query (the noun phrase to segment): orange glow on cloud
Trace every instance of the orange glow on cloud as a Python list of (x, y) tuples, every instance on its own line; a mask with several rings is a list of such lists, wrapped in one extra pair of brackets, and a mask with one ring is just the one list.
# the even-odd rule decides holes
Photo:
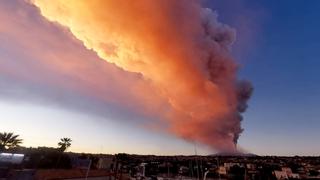
[[(149, 107), (149, 111), (156, 113), (160, 101), (166, 101), (169, 107), (160, 111), (163, 115), (164, 122), (168, 125), (168, 131), (187, 140), (200, 142), (221, 151), (235, 151), (234, 143), (242, 131), (240, 123), (241, 119), (239, 106), (247, 101), (252, 88), (238, 88), (236, 75), (237, 66), (230, 55), (229, 50), (235, 38), (235, 33), (233, 29), (218, 22), (216, 14), (210, 10), (202, 8), (199, 0), (163, 0), (159, 1), (141, 0), (132, 1), (106, 0), (33, 0), (34, 4), (40, 8), (42, 14), (51, 21), (55, 21), (69, 28), (75, 37), (82, 41), (86, 47), (96, 52), (99, 57), (127, 71), (141, 74), (144, 80), (151, 83), (154, 90), (161, 98), (150, 98), (145, 89), (131, 89), (137, 97), (148, 99), (142, 101), (145, 107)], [(104, 77), (99, 77), (98, 81), (103, 81)], [(129, 85), (140, 87), (134, 83)], [(102, 94), (109, 92), (98, 91)], [(97, 89), (104, 90), (97, 85)]]

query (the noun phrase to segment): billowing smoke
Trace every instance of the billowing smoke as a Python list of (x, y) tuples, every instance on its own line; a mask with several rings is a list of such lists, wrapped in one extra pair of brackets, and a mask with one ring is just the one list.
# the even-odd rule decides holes
[(8, 1), (0, 1), (0, 100), (13, 101), (11, 100), (27, 103), (34, 103), (41, 104), (84, 112), (111, 119), (122, 120), (130, 119), (134, 121), (143, 117), (160, 117), (160, 114), (155, 115), (156, 110), (160, 112), (169, 105), (156, 93), (154, 88), (137, 73), (133, 73), (125, 71), (112, 64), (102, 60), (92, 51), (87, 50), (79, 40), (75, 39), (73, 35), (65, 28), (55, 23), (48, 22), (40, 13), (37, 7), (22, 0), (12, 0)]
[[(82, 41), (85, 47), (96, 52), (99, 57), (107, 62), (97, 64), (101, 65), (95, 73), (93, 66), (87, 67), (83, 61), (93, 61), (84, 57), (80, 66), (76, 65), (76, 59), (66, 66), (58, 60), (50, 63), (57, 63), (51, 68), (63, 69), (62, 73), (72, 77), (68, 79), (71, 85), (65, 82), (58, 82), (58, 86), (67, 87), (77, 91), (81, 95), (85, 95), (110, 104), (114, 103), (125, 106), (135, 101), (138, 105), (135, 111), (151, 113), (163, 122), (166, 126), (158, 126), (159, 130), (166, 131), (190, 141), (200, 142), (220, 151), (236, 151), (235, 145), (242, 131), (241, 124), (241, 113), (245, 111), (252, 89), (250, 83), (238, 80), (236, 76), (238, 67), (230, 54), (231, 46), (235, 39), (235, 30), (218, 22), (216, 13), (209, 9), (203, 8), (199, 0), (163, 0), (159, 1), (141, 0), (132, 1), (112, 0), (54, 0), (35, 0), (31, 2), (38, 6), (43, 16), (68, 28), (76, 38)], [(122, 81), (121, 74), (137, 78), (124, 78), (124, 82), (116, 82), (115, 91), (103, 82)], [(123, 70), (109, 72), (101, 66), (112, 66), (108, 63), (112, 63)], [(86, 70), (90, 70), (89, 76), (85, 76)], [(117, 89), (121, 95), (116, 95)], [(148, 124), (158, 124), (152, 121)], [(53, 55), (54, 59), (60, 58)], [(63, 40), (59, 43), (63, 44)]]
[(157, 1), (141, 0), (128, 2), (124, 1), (99, 0), (87, 1), (82, 0), (72, 1), (53, 1), (35, 0), (35, 4), (39, 7), (43, 15), (52, 21), (56, 21), (70, 28), (71, 32), (78, 38), (83, 41), (86, 47), (97, 52), (100, 57), (128, 71), (141, 73), (145, 79), (150, 80), (162, 96), (167, 100), (171, 107), (169, 111), (165, 113), (166, 120), (169, 124), (169, 131), (188, 140), (201, 142), (223, 151), (233, 151), (238, 138), (242, 130), (240, 123), (241, 119), (240, 113), (245, 110), (247, 101), (251, 93), (252, 89), (249, 83), (238, 82), (236, 77), (237, 66), (230, 55), (230, 48), (235, 39), (235, 30), (218, 22), (216, 13), (209, 9), (202, 8), (200, 2), (196, 0), (181, 0), (175, 1), (169, 0)]

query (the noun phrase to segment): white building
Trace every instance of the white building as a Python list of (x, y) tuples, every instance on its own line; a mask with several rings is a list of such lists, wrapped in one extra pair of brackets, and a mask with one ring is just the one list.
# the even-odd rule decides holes
[(287, 173), (284, 171), (279, 171), (275, 170), (274, 173), (274, 174), (278, 180), (283, 180), (288, 179)]

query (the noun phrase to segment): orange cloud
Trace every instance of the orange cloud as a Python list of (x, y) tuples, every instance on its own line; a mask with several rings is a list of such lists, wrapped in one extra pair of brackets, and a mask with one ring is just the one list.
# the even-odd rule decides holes
[[(154, 88), (137, 73), (130, 73), (102, 60), (92, 51), (87, 50), (79, 40), (75, 39), (69, 30), (56, 23), (49, 22), (39, 14), (38, 8), (21, 0), (15, 0), (8, 2), (1, 2), (0, 11), (0, 37), (1, 41), (0, 60), (0, 83), (2, 98), (6, 98), (13, 97), (20, 100), (25, 100), (36, 99), (42, 102), (49, 102), (58, 104), (59, 106), (75, 108), (82, 111), (91, 111), (98, 115), (108, 116), (116, 114), (117, 118), (122, 114), (129, 114), (136, 111), (139, 115), (150, 116), (156, 114), (160, 110), (167, 106), (165, 101), (158, 95), (154, 92)], [(121, 113), (113, 112), (115, 111), (122, 111)]]
[[(187, 140), (199, 142), (221, 151), (235, 151), (235, 143), (242, 131), (240, 113), (244, 111), (252, 89), (248, 83), (239, 83), (236, 77), (237, 67), (229, 53), (230, 47), (235, 39), (235, 30), (217, 21), (217, 15), (209, 9), (202, 8), (199, 0), (182, 0), (174, 1), (170, 0), (156, 1), (143, 0), (131, 1), (97, 0), (72, 0), (68, 1), (60, 0), (32, 0), (46, 18), (67, 27), (76, 38), (82, 41), (85, 47), (96, 52), (99, 57), (108, 62), (103, 62), (90, 51), (84, 51), (78, 40), (73, 39), (67, 30), (60, 27), (48, 32), (46, 27), (53, 25), (40, 19), (44, 25), (44, 29), (34, 28), (38, 24), (28, 25), (22, 23), (14, 24), (18, 19), (14, 21), (4, 21), (6, 27), (1, 26), (1, 31), (6, 33), (14, 39), (18, 37), (24, 40), (17, 42), (30, 56), (27, 63), (34, 72), (30, 73), (22, 68), (18, 71), (10, 71), (10, 62), (5, 62), (6, 68), (0, 69), (7, 74), (39, 84), (54, 88), (59, 92), (75, 92), (81, 96), (91, 98), (99, 102), (97, 106), (105, 103), (122, 106), (148, 116), (152, 116), (163, 121), (168, 127), (167, 131)], [(35, 31), (30, 34), (26, 33), (22, 29), (27, 26)], [(67, 33), (70, 41), (65, 41)], [(22, 20), (27, 15), (22, 13)], [(151, 120), (150, 124), (159, 123)], [(65, 35), (59, 36), (62, 30)], [(35, 75), (36, 71), (43, 76)]]

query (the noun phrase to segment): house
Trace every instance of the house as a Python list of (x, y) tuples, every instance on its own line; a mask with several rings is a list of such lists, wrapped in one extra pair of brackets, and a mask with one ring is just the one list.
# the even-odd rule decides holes
[(288, 178), (287, 173), (284, 171), (278, 171), (276, 170), (273, 172), (276, 178), (276, 179), (281, 180), (289, 179)]
[(110, 170), (112, 166), (113, 162), (113, 157), (100, 157), (97, 164), (97, 168), (99, 169), (103, 169)]
[(218, 169), (218, 174), (225, 175), (227, 175), (227, 171), (226, 167), (220, 166)]

